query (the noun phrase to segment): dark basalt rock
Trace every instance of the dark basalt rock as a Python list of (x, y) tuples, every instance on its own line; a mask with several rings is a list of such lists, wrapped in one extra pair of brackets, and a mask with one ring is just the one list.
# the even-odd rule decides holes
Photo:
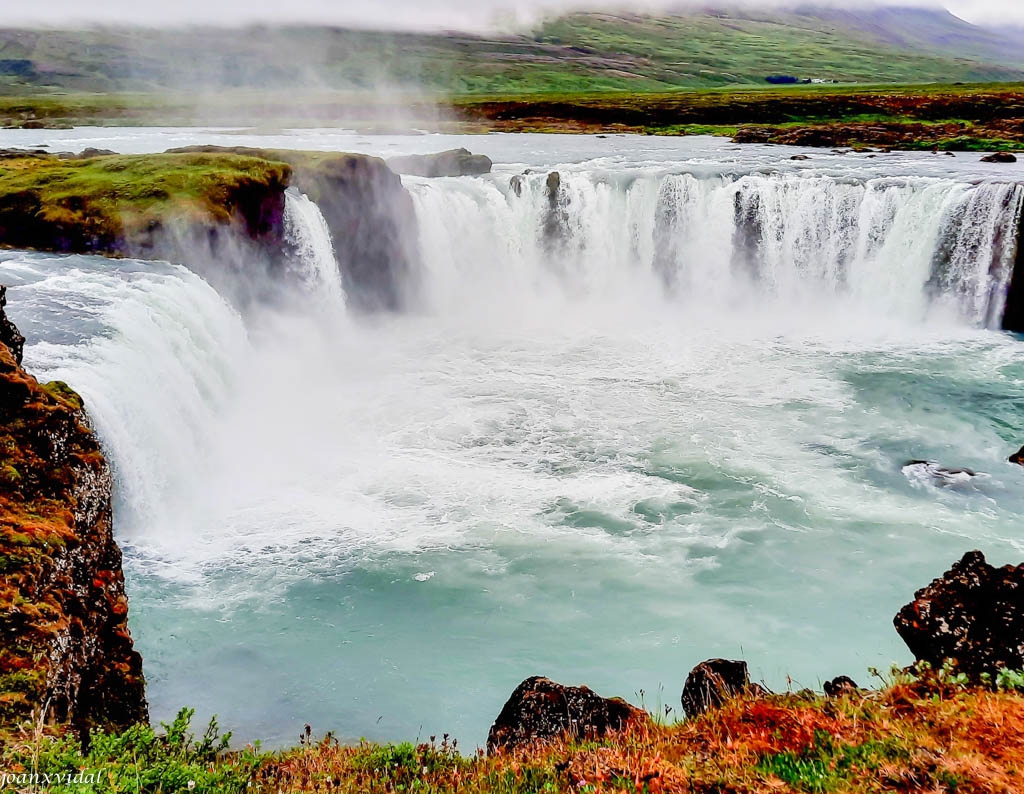
[(1013, 163), (1017, 162), (1017, 157), (1009, 152), (997, 152), (980, 158), (982, 162), (991, 163)]
[(969, 468), (957, 468), (945, 467), (933, 461), (921, 460), (911, 460), (904, 463), (904, 468), (911, 467), (920, 467), (930, 475), (938, 477), (955, 477), (959, 475), (963, 475), (969, 477), (974, 477), (979, 476), (977, 472)]
[(489, 753), (557, 739), (567, 735), (577, 739), (599, 738), (634, 724), (647, 721), (648, 717), (643, 711), (618, 698), (608, 699), (599, 696), (587, 687), (564, 686), (544, 677), (531, 677), (522, 682), (515, 690), (505, 704), (490, 730), (487, 741), (487, 749)]
[(994, 674), (1001, 668), (1024, 669), (1024, 565), (996, 568), (988, 564), (980, 550), (968, 553), (944, 575), (916, 593), (914, 601), (903, 607), (894, 619), (896, 630), (917, 659), (938, 668), (947, 660), (955, 660), (960, 671), (976, 680), (982, 673)]
[(7, 287), (0, 284), (0, 340), (10, 351), (15, 361), (19, 366), (22, 362), (25, 338), (8, 318), (5, 310), (7, 302), (6, 293)]
[(699, 664), (693, 668), (687, 677), (681, 697), (682, 708), (687, 716), (693, 718), (714, 709), (720, 708), (728, 699), (753, 691), (746, 662), (738, 660), (710, 659)]
[(463, 147), (438, 153), (423, 155), (411, 155), (394, 157), (387, 160), (387, 166), (397, 173), (425, 177), (452, 177), (485, 174), (491, 172), (492, 162), (486, 155), (474, 154)]
[(857, 692), (859, 688), (855, 681), (851, 678), (847, 676), (839, 676), (823, 684), (823, 689), (826, 696), (831, 698), (840, 696), (844, 694)]

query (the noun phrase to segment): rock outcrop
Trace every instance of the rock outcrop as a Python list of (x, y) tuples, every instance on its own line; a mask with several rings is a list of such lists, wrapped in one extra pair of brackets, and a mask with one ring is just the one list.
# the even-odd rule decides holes
[(567, 736), (574, 738), (598, 738), (612, 732), (645, 722), (649, 719), (645, 712), (620, 699), (607, 699), (599, 696), (587, 687), (564, 686), (544, 677), (531, 677), (522, 682), (508, 699), (490, 730), (487, 741), (488, 752), (513, 749), (536, 743), (555, 740)]
[(25, 339), (14, 324), (10, 321), (6, 314), (6, 306), (7, 302), (6, 293), (7, 287), (0, 284), (0, 344), (5, 345), (18, 365), (22, 364)]
[(412, 200), (398, 176), (379, 158), (355, 154), (196, 146), (150, 155), (111, 155), (98, 150), (83, 158), (65, 159), (45, 153), (21, 152), (0, 161), (0, 246), (66, 253), (82, 253), (170, 260), (190, 267), (238, 302), (279, 292), (279, 266), (288, 258), (284, 217), (287, 187), (295, 187), (317, 202), (330, 228), (350, 307), (366, 310), (401, 310), (415, 292), (418, 269), (417, 226)]
[(169, 153), (226, 153), (286, 164), (290, 168), (285, 185), (295, 187), (316, 202), (329, 227), (350, 306), (364, 311), (404, 309), (416, 290), (419, 269), (418, 226), (411, 196), (401, 183), (401, 178), (379, 158), (358, 154), (259, 149), (239, 147), (196, 146), (173, 150)]
[(17, 356), (7, 345), (13, 326), (2, 314), (4, 344), (0, 344), (0, 445), (4, 451), (0, 473), (0, 633), (0, 732), (41, 715), (48, 724), (69, 725), (82, 736), (95, 726), (123, 727), (148, 719), (141, 658), (134, 648), (127, 624), (128, 601), (125, 594), (120, 551), (112, 535), (111, 474), (78, 396), (61, 382), (41, 384), (23, 370)]
[(947, 660), (955, 660), (958, 670), (977, 680), (983, 673), (993, 675), (1001, 668), (1016, 670), (1024, 669), (1024, 565), (996, 568), (988, 564), (980, 551), (971, 551), (941, 577), (916, 593), (914, 601), (903, 607), (894, 619), (896, 630), (917, 659), (938, 668)]
[(992, 163), (999, 163), (1008, 164), (1017, 162), (1017, 157), (1009, 152), (996, 152), (981, 158), (981, 162)]
[(424, 177), (452, 177), (485, 174), (491, 172), (492, 162), (486, 155), (474, 154), (463, 147), (438, 153), (423, 155), (411, 155), (392, 157), (387, 160), (388, 167), (397, 173)]
[(317, 203), (330, 229), (350, 306), (366, 311), (385, 310), (396, 311), (407, 307), (416, 290), (419, 265), (417, 220), (411, 196), (402, 185), (400, 177), (379, 158), (348, 154), (334, 156), (306, 165), (296, 162), (293, 184)]
[(1008, 462), (1015, 464), (1024, 466), (1024, 446), (1019, 450), (1008, 458)]
[(691, 670), (685, 682), (681, 698), (681, 705), (686, 716), (692, 718), (721, 707), (728, 700), (752, 691), (747, 665), (745, 661), (720, 659), (710, 659), (699, 664)]
[(823, 686), (823, 690), (825, 695), (830, 698), (842, 696), (843, 694), (854, 693), (858, 691), (859, 687), (853, 679), (847, 676), (838, 676), (825, 682)]

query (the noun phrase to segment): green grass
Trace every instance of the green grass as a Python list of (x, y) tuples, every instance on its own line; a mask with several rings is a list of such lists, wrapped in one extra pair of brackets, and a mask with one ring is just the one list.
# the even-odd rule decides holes
[(491, 35), (365, 31), (318, 27), (259, 27), (241, 31), (225, 29), (151, 30), (106, 29), (50, 31), (0, 30), (0, 60), (26, 62), (29, 69), (0, 75), (9, 94), (143, 92), (176, 92), (194, 97), (239, 89), (301, 93), (321, 89), (377, 93), (396, 89), (447, 94), (539, 94), (587, 92), (644, 92), (670, 89), (763, 84), (766, 75), (781, 74), (859, 83), (1014, 80), (1024, 78), (1024, 60), (1011, 40), (961, 26), (941, 15), (905, 21), (895, 37), (869, 21), (841, 19), (822, 11), (802, 13), (734, 9), (717, 13), (645, 14), (578, 13), (543, 21), (532, 29)]
[(110, 243), (134, 231), (175, 220), (200, 220), (216, 223), (230, 222), (236, 195), (251, 186), (286, 183), (291, 168), (280, 162), (231, 154), (196, 154), (106, 156), (80, 160), (60, 160), (53, 157), (0, 160), (0, 218), (5, 213), (53, 228), (59, 226), (76, 229)]

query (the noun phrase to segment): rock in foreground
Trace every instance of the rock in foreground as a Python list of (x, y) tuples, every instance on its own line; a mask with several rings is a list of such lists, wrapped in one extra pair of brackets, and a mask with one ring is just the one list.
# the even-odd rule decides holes
[(698, 716), (710, 710), (720, 708), (726, 701), (749, 691), (751, 686), (746, 662), (737, 660), (710, 659), (694, 667), (687, 677), (681, 699), (681, 703), (685, 714), (691, 718)]
[(485, 174), (491, 172), (492, 162), (486, 155), (473, 154), (464, 147), (433, 154), (400, 156), (391, 158), (386, 163), (396, 173), (425, 177), (450, 177)]
[(1024, 565), (996, 568), (988, 564), (980, 551), (971, 551), (941, 577), (916, 593), (914, 601), (902, 608), (894, 620), (895, 628), (917, 660), (927, 662), (937, 668), (949, 659), (956, 660), (959, 670), (976, 679), (983, 673), (993, 675), (1001, 668), (1016, 670), (1024, 669)]
[(0, 326), (5, 344), (0, 344), (0, 444), (5, 452), (0, 467), (0, 558), (4, 561), (0, 584), (0, 734), (31, 720), (36, 723), (68, 725), (84, 736), (93, 727), (123, 727), (148, 720), (141, 661), (128, 630), (126, 599), (120, 553), (112, 534), (111, 474), (78, 396), (61, 382), (41, 384), (25, 372), (7, 343), (13, 333), (16, 341), (22, 338), (0, 309)]
[(618, 698), (610, 699), (602, 698), (587, 687), (564, 686), (544, 677), (531, 677), (522, 682), (511, 695), (490, 730), (487, 741), (488, 753), (557, 739), (565, 735), (575, 738), (597, 738), (649, 719), (643, 711)]

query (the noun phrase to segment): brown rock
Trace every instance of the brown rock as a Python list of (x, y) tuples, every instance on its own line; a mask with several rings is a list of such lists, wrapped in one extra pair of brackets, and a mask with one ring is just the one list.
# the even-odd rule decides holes
[[(120, 728), (148, 720), (141, 660), (129, 636), (121, 554), (112, 533), (112, 475), (84, 411), (81, 399), (62, 382), (41, 384), (23, 370), (6, 342), (0, 346), (0, 446), (5, 451), (0, 467), (0, 557), (5, 560), (0, 593), (0, 728), (13, 729), (42, 712), (46, 724), (70, 725), (82, 736), (96, 726)], [(0, 325), (8, 336), (13, 328), (0, 309)]]
[(980, 158), (982, 162), (991, 163), (1013, 163), (1017, 162), (1017, 157), (1009, 152), (997, 152)]
[(947, 660), (955, 660), (959, 670), (976, 680), (983, 672), (992, 675), (1002, 668), (1017, 670), (1024, 668), (1024, 565), (996, 568), (988, 564), (980, 550), (968, 553), (945, 574), (915, 594), (915, 600), (902, 608), (894, 619), (896, 629), (918, 661), (926, 661), (937, 669)]
[(750, 680), (746, 662), (738, 660), (710, 659), (694, 667), (687, 677), (681, 699), (682, 707), (686, 715), (692, 718), (711, 710), (719, 708), (729, 699), (744, 694), (756, 691), (763, 692), (763, 688), (752, 686)]
[(487, 741), (487, 749), (489, 753), (557, 739), (567, 735), (573, 738), (598, 738), (635, 724), (646, 722), (649, 718), (643, 711), (618, 698), (610, 699), (602, 698), (587, 687), (564, 686), (544, 677), (531, 677), (522, 682), (508, 699), (490, 730)]
[(847, 676), (838, 676), (823, 685), (824, 694), (828, 697), (836, 697), (845, 694), (858, 692), (859, 688), (855, 681), (851, 678)]

